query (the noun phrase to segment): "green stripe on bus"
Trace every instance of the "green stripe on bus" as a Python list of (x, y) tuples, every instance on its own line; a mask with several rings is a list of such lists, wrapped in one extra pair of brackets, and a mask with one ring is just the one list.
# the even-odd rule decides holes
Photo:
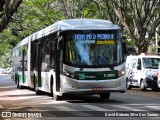
[[(22, 78), (23, 78), (21, 74), (19, 74), (19, 81), (22, 82), (23, 82)], [(24, 84), (26, 81), (26, 75), (24, 75)]]
[(77, 71), (75, 72), (76, 78), (75, 76), (76, 79), (85, 80), (100, 80), (113, 79), (117, 79), (118, 77), (118, 70), (114, 70), (112, 71), (84, 71), (86, 72), (82, 71)]

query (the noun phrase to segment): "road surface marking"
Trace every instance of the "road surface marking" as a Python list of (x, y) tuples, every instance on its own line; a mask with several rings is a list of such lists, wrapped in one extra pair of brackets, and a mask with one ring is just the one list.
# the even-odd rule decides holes
[(93, 116), (84, 112), (79, 111), (79, 110), (74, 109), (64, 106), (54, 106), (54, 108), (59, 109), (61, 111), (66, 111), (71, 113), (72, 114), (79, 116)]
[(1, 104), (0, 107), (0, 108), (4, 108)]
[(103, 108), (97, 106), (91, 105), (81, 105), (84, 107), (97, 111), (114, 111), (112, 110), (111, 110)]
[(160, 106), (145, 106), (145, 107), (153, 109), (160, 110)]
[(146, 106), (151, 106), (149, 105), (153, 106), (151, 105), (155, 106), (160, 104), (152, 103), (141, 103), (139, 104), (119, 104), (122, 105), (130, 105), (137, 106), (135, 105)]
[(139, 109), (127, 106), (121, 105), (111, 105), (111, 106), (120, 108), (125, 109), (131, 111), (147, 111), (145, 110)]

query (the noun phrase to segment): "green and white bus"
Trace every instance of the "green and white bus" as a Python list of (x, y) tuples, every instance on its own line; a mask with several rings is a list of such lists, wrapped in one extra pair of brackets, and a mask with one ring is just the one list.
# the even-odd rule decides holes
[(12, 70), (13, 68), (12, 77), (17, 85), (17, 88), (28, 87), (35, 89), (37, 95), (42, 91), (47, 92), (52, 94), (55, 100), (58, 100), (62, 98), (63, 94), (99, 94), (102, 99), (108, 99), (110, 95), (110, 92), (120, 92), (122, 93), (126, 91), (125, 67), (124, 60), (124, 54), (121, 31), (120, 27), (107, 20), (91, 19), (70, 19), (66, 20), (62, 20), (55, 23), (46, 28), (39, 31), (27, 37), (18, 43), (13, 50), (13, 54), (12, 63), (13, 63)]

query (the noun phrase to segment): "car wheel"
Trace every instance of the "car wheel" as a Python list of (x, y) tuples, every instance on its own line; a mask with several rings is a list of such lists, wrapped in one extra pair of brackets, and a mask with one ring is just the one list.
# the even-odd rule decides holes
[(141, 79), (140, 88), (143, 92), (144, 91), (146, 90), (146, 87), (143, 79), (142, 81)]

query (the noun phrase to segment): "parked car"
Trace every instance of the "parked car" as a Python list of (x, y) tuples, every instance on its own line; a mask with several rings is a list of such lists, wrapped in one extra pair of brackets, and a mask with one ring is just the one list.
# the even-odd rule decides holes
[(146, 88), (152, 88), (152, 90), (158, 90), (160, 87), (160, 79), (158, 79), (158, 72), (160, 61), (160, 56), (156, 55), (141, 54), (139, 55), (133, 55), (127, 56), (126, 63), (126, 74), (127, 88), (130, 89), (133, 87), (140, 87), (141, 90), (146, 90)]
[(11, 74), (12, 70), (11, 68), (3, 69), (1, 67), (0, 72), (2, 74)]
[(12, 72), (12, 68), (8, 68), (6, 71), (6, 74), (11, 74)]
[(3, 70), (4, 69), (0, 68), (0, 74), (2, 74)]

